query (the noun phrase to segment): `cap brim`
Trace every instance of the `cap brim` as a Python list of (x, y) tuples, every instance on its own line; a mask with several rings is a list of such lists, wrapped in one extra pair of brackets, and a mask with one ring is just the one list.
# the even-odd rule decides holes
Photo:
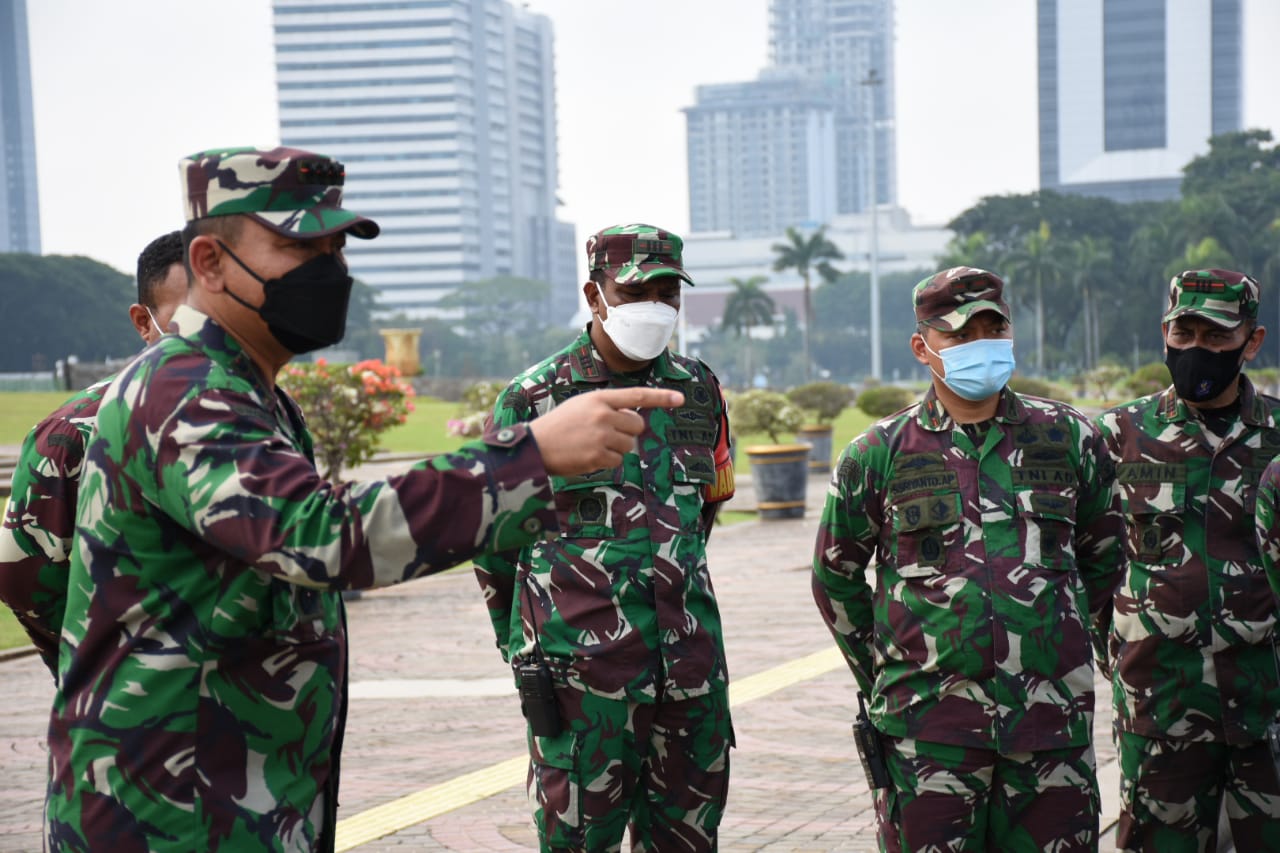
[(260, 211), (246, 214), (276, 233), (293, 238), (304, 239), (313, 239), (343, 232), (362, 239), (372, 239), (380, 234), (380, 227), (374, 221), (342, 208), (325, 206), (316, 206), (302, 210)]
[(988, 310), (996, 313), (1008, 322), (1012, 322), (1009, 310), (1006, 306), (996, 302), (987, 300), (977, 300), (956, 308), (945, 314), (920, 321), (930, 327), (941, 331), (952, 332), (959, 330), (975, 315)]
[[(644, 283), (654, 279), (666, 276), (673, 276), (679, 278), (691, 286), (695, 286), (694, 280), (681, 268), (659, 263), (637, 265), (638, 273), (628, 278), (624, 285)], [(617, 274), (623, 267), (606, 267), (605, 272), (617, 282)]]
[(1162, 318), (1162, 323), (1168, 323), (1179, 317), (1188, 315), (1200, 318), (1224, 329), (1235, 329), (1242, 323), (1244, 318), (1239, 316), (1229, 317), (1217, 312), (1197, 306), (1177, 306)]

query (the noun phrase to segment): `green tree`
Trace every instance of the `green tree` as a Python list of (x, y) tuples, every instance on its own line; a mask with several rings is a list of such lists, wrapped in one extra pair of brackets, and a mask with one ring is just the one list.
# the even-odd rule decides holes
[(543, 355), (540, 348), (529, 349), (541, 341), (546, 327), (541, 315), (551, 288), (546, 282), (510, 276), (500, 276), (495, 278), (466, 282), (439, 300), (437, 306), (458, 311), (462, 314), (455, 324), (466, 339), (469, 358), (462, 375), (485, 377), (510, 376), (528, 364), (530, 357)]
[(734, 289), (726, 300), (721, 322), (723, 328), (732, 329), (737, 337), (745, 336), (746, 344), (743, 349), (746, 363), (744, 371), (748, 384), (753, 374), (752, 366), (750, 330), (754, 327), (772, 324), (776, 308), (773, 300), (762, 287), (767, 280), (765, 276), (753, 276), (747, 279), (732, 277), (728, 280)]
[(786, 231), (786, 242), (772, 244), (772, 250), (775, 254), (773, 268), (777, 273), (793, 268), (802, 279), (804, 320), (803, 329), (803, 376), (805, 383), (810, 380), (811, 361), (810, 352), (810, 339), (812, 326), (811, 287), (811, 273), (816, 270), (825, 281), (833, 281), (840, 273), (831, 265), (830, 261), (843, 259), (843, 254), (825, 235), (825, 225), (806, 237), (793, 227), (788, 227)]
[(1112, 265), (1112, 252), (1107, 239), (1086, 235), (1068, 245), (1071, 256), (1070, 277), (1075, 291), (1080, 295), (1080, 316), (1083, 327), (1083, 355), (1080, 366), (1084, 370), (1090, 370), (1099, 360), (1098, 321), (1098, 293), (1103, 289)]
[[(1055, 287), (1060, 283), (1062, 275), (1058, 245), (1052, 241), (1049, 222), (1042, 220), (1039, 229), (1026, 234), (1019, 245), (1006, 256), (1005, 265), (1011, 276), (1022, 286), (1031, 284), (1035, 326), (1035, 355), (1036, 373), (1044, 375), (1045, 326), (1044, 299), (1044, 289)], [(1016, 286), (1010, 291), (1017, 297), (1026, 290), (1019, 291)], [(1026, 302), (1025, 295), (1017, 301)]]
[(51, 370), (56, 361), (73, 354), (83, 361), (100, 361), (110, 358), (126, 358), (136, 353), (142, 345), (128, 318), (127, 307), (136, 300), (136, 288), (131, 278), (100, 262), (82, 256), (43, 256), (0, 253), (0, 299), (5, 307), (5, 334), (0, 336), (0, 370), (13, 371)]

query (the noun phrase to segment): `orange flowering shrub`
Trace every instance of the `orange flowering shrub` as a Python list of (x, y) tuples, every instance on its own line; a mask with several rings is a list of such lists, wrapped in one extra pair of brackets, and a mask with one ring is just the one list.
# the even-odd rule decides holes
[(399, 371), (375, 358), (348, 365), (331, 365), (322, 358), (312, 363), (290, 363), (280, 375), (280, 384), (300, 405), (306, 417), (308, 428), (315, 442), (315, 455), (319, 468), (327, 480), (337, 477), (343, 467), (354, 467), (370, 460), (378, 448), (378, 435), (391, 427), (404, 423), (413, 408), (413, 388), (401, 379)]

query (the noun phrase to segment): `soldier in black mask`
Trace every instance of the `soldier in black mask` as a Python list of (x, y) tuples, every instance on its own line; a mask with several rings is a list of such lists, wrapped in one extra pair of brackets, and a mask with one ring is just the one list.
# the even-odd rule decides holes
[(1110, 642), (1116, 736), (1122, 774), (1118, 850), (1214, 850), (1219, 811), (1225, 811), (1236, 850), (1274, 850), (1280, 835), (1280, 788), (1262, 740), (1280, 705), (1280, 685), (1271, 648), (1277, 610), (1254, 536), (1259, 475), (1280, 449), (1280, 400), (1257, 393), (1242, 369), (1261, 349), (1266, 330), (1258, 325), (1259, 287), (1255, 280), (1239, 272), (1211, 269), (1185, 271), (1171, 280), (1163, 327), (1171, 387), (1104, 412), (1097, 422), (1116, 470), (1113, 506), (1124, 515), (1124, 571), (1115, 595)]

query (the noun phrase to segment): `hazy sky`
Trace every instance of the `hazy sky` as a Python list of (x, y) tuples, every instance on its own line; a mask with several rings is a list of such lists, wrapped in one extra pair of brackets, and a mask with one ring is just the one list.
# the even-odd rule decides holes
[[(224, 145), (270, 146), (279, 143), (270, 0), (116, 0), (28, 0), (43, 249), (46, 253), (87, 254), (131, 274), (139, 251), (152, 237), (182, 225), (176, 162), (193, 151)], [(647, 221), (683, 232), (688, 226), (684, 115), (698, 84), (752, 79), (767, 60), (767, 0), (529, 0), (526, 6), (550, 16), (555, 25), (560, 152), (561, 218), (576, 223), (580, 241), (599, 227), (623, 221)], [(943, 223), (985, 195), (1035, 190), (1038, 180), (1034, 0), (898, 0), (896, 18), (898, 199), (918, 223)], [(1280, 33), (1280, 2), (1245, 0), (1246, 125), (1280, 131), (1280, 55), (1270, 47)]]

